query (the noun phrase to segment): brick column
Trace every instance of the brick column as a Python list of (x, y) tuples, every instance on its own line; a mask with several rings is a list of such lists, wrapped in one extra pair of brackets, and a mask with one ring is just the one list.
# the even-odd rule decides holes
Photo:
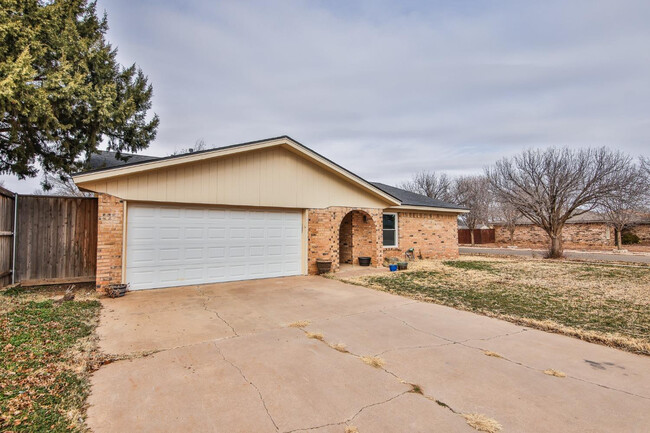
[(96, 289), (103, 292), (109, 284), (119, 284), (122, 280), (122, 259), (123, 239), (124, 217), (124, 205), (121, 199), (107, 194), (98, 194), (97, 260), (96, 283)]
[[(378, 267), (383, 266), (383, 234), (382, 209), (337, 207), (332, 207), (324, 209), (308, 209), (308, 274), (317, 274), (316, 260), (320, 259), (332, 261), (332, 272), (339, 271), (339, 231), (343, 218), (350, 212), (356, 210), (366, 213), (374, 224), (374, 239), (367, 239), (367, 232), (358, 232), (354, 247), (372, 257), (373, 266)], [(362, 221), (363, 215), (359, 215), (356, 221), (358, 226)], [(354, 225), (355, 219), (353, 214), (351, 231), (356, 231)], [(362, 224), (371, 224), (369, 221)]]

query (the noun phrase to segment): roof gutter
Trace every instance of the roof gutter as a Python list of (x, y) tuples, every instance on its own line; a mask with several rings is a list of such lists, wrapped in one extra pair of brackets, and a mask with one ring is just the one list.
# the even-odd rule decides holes
[(469, 213), (470, 210), (462, 208), (450, 208), (434, 207), (426, 206), (404, 205), (387, 208), (387, 210), (414, 210), (419, 211), (438, 212), (447, 213), (462, 214)]

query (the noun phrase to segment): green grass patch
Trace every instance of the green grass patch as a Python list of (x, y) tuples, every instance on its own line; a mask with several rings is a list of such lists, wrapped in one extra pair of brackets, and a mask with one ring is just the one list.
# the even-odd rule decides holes
[(614, 266), (600, 265), (585, 265), (583, 266), (575, 266), (572, 272), (577, 278), (589, 280), (595, 278), (600, 278), (626, 280), (635, 280), (642, 279), (648, 275), (648, 269), (637, 267)]
[(496, 270), (492, 263), (484, 261), (475, 261), (457, 260), (452, 261), (444, 261), (443, 264), (447, 266), (453, 267), (459, 269), (468, 270), (472, 270), (490, 272), (494, 273)]
[(83, 430), (83, 406), (88, 393), (88, 375), (78, 357), (84, 340), (94, 332), (101, 304), (95, 300), (72, 301), (59, 304), (50, 300), (35, 301), (29, 299), (29, 295), (13, 290), (2, 295), (13, 298), (11, 303), (4, 302), (5, 307), (10, 305), (0, 319), (0, 426), (2, 431), (25, 432), (71, 432)]

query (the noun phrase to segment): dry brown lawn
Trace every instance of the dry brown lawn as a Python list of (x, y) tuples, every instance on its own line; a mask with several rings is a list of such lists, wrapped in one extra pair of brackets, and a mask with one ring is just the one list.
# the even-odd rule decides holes
[(424, 260), (411, 263), (408, 271), (343, 279), (348, 282), (479, 313), (548, 331), (561, 333), (590, 341), (609, 345), (638, 353), (650, 355), (650, 266), (598, 264), (523, 258), (499, 258), (475, 256), (464, 256), (456, 260)]

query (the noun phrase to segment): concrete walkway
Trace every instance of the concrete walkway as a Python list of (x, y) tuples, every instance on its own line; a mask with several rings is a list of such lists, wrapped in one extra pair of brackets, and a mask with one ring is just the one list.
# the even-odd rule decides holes
[[(565, 257), (573, 260), (596, 261), (615, 262), (638, 263), (643, 263), (650, 264), (650, 254), (634, 254), (612, 253), (593, 251), (565, 251)], [(530, 257), (543, 257), (546, 252), (545, 250), (527, 249), (493, 248), (473, 247), (459, 247), (460, 254), (479, 254)]]
[[(117, 361), (100, 368), (93, 376), (87, 424), (96, 432), (344, 432), (346, 426), (355, 426), (360, 433), (395, 432), (475, 432), (462, 417), (462, 413), (482, 413), (499, 422), (505, 432), (646, 432), (650, 421), (650, 359), (566, 337), (528, 329), (502, 321), (318, 277), (293, 277), (128, 293), (124, 299), (104, 299), (99, 333), (101, 350), (111, 354), (133, 354), (132, 359)], [(362, 361), (361, 356), (381, 357), (384, 367), (373, 368)], [(561, 378), (543, 374), (546, 369), (560, 370), (567, 375)], [(308, 320), (305, 330), (287, 324)], [(308, 337), (307, 332), (322, 334), (323, 341)], [(345, 352), (331, 347), (339, 343), (345, 344)], [(418, 384), (423, 394), (415, 393), (411, 384)], [(485, 350), (497, 353), (502, 357), (486, 356)], [(147, 356), (139, 356), (145, 351), (157, 351)]]

